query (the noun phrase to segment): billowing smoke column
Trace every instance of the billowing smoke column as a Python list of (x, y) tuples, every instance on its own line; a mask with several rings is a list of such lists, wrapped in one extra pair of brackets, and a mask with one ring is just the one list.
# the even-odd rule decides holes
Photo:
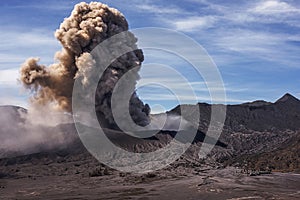
[[(55, 57), (58, 62), (48, 67), (38, 64), (39, 58), (30, 58), (21, 66), (21, 81), (26, 87), (35, 91), (35, 95), (32, 98), (32, 103), (39, 105), (46, 105), (58, 110), (72, 112), (72, 92), (75, 79), (79, 77), (84, 77), (88, 70), (90, 59), (90, 53), (98, 44), (114, 35), (128, 30), (128, 24), (124, 16), (118, 10), (111, 8), (104, 4), (95, 2), (91, 2), (90, 4), (82, 3), (76, 5), (70, 17), (66, 18), (55, 33), (56, 38), (60, 41), (63, 47), (61, 51), (56, 53)], [(98, 84), (96, 95), (96, 109), (98, 118), (108, 126), (116, 127), (114, 121), (111, 110), (111, 97), (113, 89), (119, 79), (127, 72), (132, 69), (137, 69), (135, 78), (139, 78), (137, 73), (144, 59), (142, 50), (134, 50), (120, 57), (107, 68), (104, 73)], [(144, 126), (148, 124), (150, 119), (149, 117), (150, 109), (148, 105), (144, 105), (133, 90), (133, 93), (129, 103), (129, 111), (133, 120), (138, 124)], [(132, 33), (130, 40), (126, 43), (132, 49), (137, 49), (136, 44), (137, 40)], [(83, 83), (89, 81), (83, 78)], [(132, 80), (134, 83), (138, 80)]]

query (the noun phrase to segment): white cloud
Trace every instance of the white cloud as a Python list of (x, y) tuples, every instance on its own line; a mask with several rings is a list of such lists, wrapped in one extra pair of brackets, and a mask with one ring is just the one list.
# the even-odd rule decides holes
[[(152, 101), (157, 102), (161, 101), (165, 102), (170, 101), (177, 102), (183, 104), (194, 104), (200, 101), (212, 102), (210, 94), (212, 91), (214, 95), (213, 103), (224, 103), (224, 99), (222, 99), (222, 95), (224, 91), (231, 94), (240, 94), (246, 91), (248, 91), (247, 87), (240, 85), (235, 86), (227, 84), (222, 88), (218, 83), (211, 82), (209, 90), (206, 82), (202, 81), (189, 81), (185, 82), (173, 76), (168, 76), (168, 74), (163, 72), (158, 72), (154, 70), (151, 74), (151, 71), (150, 71), (139, 81), (138, 86), (142, 83), (152, 83), (138, 89), (138, 94), (143, 100), (147, 102)], [(225, 100), (225, 102), (230, 103), (236, 103), (245, 102), (249, 99), (242, 99), (230, 98)]]
[(163, 14), (178, 14), (182, 12), (182, 10), (178, 8), (174, 7), (166, 8), (167, 7), (162, 7), (152, 4), (154, 5), (148, 4), (139, 4), (135, 6), (139, 9), (141, 9), (138, 11), (150, 12), (148, 13)]
[(27, 58), (32, 57), (41, 57), (41, 63), (48, 65), (54, 62), (54, 56), (55, 52), (61, 49), (60, 45), (54, 36), (52, 31), (41, 29), (27, 30), (21, 29), (14, 27), (4, 27), (5, 31), (0, 32), (0, 69), (4, 69), (13, 68), (19, 67)]
[(0, 66), (2, 62), (5, 68), (5, 64), (10, 63), (14, 63), (24, 61), (24, 59), (25, 57), (21, 55), (16, 55), (12, 53), (14, 52), (11, 52), (7, 53), (0, 53)]
[(206, 29), (212, 27), (216, 21), (216, 17), (210, 16), (193, 16), (195, 17), (190, 17), (186, 18), (172, 21), (173, 25), (174, 26), (176, 30), (189, 32), (198, 29)]
[(19, 70), (17, 69), (8, 69), (4, 70), (0, 70), (0, 86), (3, 86), (16, 87), (18, 82), (17, 80), (19, 75)]
[(59, 1), (54, 0), (45, 2), (40, 1), (37, 3), (33, 3), (21, 5), (9, 5), (6, 7), (17, 9), (36, 9), (46, 11), (59, 11), (70, 10), (74, 6), (72, 2), (64, 1)]
[(0, 105), (10, 105), (19, 106), (25, 108), (29, 107), (28, 106), (28, 102), (27, 101), (23, 99), (18, 97), (19, 96), (6, 96), (4, 97), (0, 96)]
[(37, 29), (33, 30), (30, 31), (17, 28), (3, 27), (7, 31), (0, 32), (0, 39), (1, 49), (5, 47), (5, 49), (22, 47), (46, 49), (47, 48), (56, 48), (60, 45), (54, 36), (54, 29), (53, 31), (41, 29)]
[(263, 60), (280, 64), (285, 67), (299, 68), (299, 58), (296, 54), (296, 52), (300, 52), (300, 48), (291, 43), (299, 41), (297, 36), (290, 34), (266, 32), (264, 31), (244, 30), (240, 29), (232, 29), (231, 31), (219, 33), (212, 38), (212, 42), (210, 42), (214, 44), (215, 48), (221, 50), (225, 53), (235, 52), (243, 55), (247, 56), (247, 59)]
[[(208, 88), (207, 83), (203, 81), (190, 81), (182, 82), (182, 80), (170, 77), (167, 77), (159, 76), (158, 73), (156, 77), (148, 78), (142, 78), (142, 79), (138, 81), (138, 85), (136, 86), (140, 86), (145, 84), (148, 89), (159, 89), (164, 88), (174, 92), (177, 91), (183, 94), (191, 93), (186, 90), (191, 90), (196, 93), (199, 92), (205, 92), (214, 91), (216, 92), (221, 91), (228, 90), (232, 92), (237, 92), (244, 91), (244, 89), (234, 88), (228, 86), (220, 87), (218, 83), (211, 82), (209, 85), (212, 87)], [(148, 91), (151, 92), (151, 90)]]
[(17, 81), (18, 77), (18, 70), (16, 69), (10, 69), (8, 70), (0, 70), (0, 94), (1, 92), (0, 99), (0, 105), (16, 105), (24, 107), (27, 107), (27, 100), (29, 96), (29, 92), (24, 89)]
[[(211, 96), (207, 95), (197, 95), (196, 97), (192, 95), (188, 96), (189, 95), (181, 96), (169, 94), (168, 94), (162, 93), (164, 94), (158, 94), (154, 96), (153, 94), (146, 94), (140, 97), (145, 101), (180, 101), (177, 103), (184, 104), (194, 104), (200, 102), (205, 102), (212, 103), (212, 102), (215, 104), (218, 103), (224, 103), (224, 99), (222, 98), (214, 98), (214, 100), (212, 101), (212, 100)], [(229, 103), (242, 103), (249, 102), (252, 101), (248, 99), (232, 98), (226, 98), (226, 104)]]
[(300, 12), (300, 9), (297, 8), (287, 3), (282, 1), (273, 0), (269, 0), (267, 1), (263, 1), (261, 2), (253, 8), (249, 10), (252, 11), (252, 12), (264, 15), (270, 15), (283, 14), (287, 14), (295, 12)]
[(232, 33), (230, 32), (225, 33), (223, 36), (218, 39), (217, 38), (218, 44), (218, 45), (232, 51), (234, 51), (252, 53), (256, 52), (257, 53), (264, 53), (269, 52), (270, 49), (266, 47), (268, 47), (282, 43), (284, 40), (279, 36), (269, 33), (261, 32), (257, 31), (257, 32), (246, 30), (232, 30)]

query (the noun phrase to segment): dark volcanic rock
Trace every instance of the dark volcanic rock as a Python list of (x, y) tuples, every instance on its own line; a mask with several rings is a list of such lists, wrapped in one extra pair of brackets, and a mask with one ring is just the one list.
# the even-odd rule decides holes
[[(300, 128), (300, 100), (287, 93), (274, 103), (267, 102), (262, 100), (236, 105), (228, 105), (227, 108), (226, 118), (223, 130), (219, 140), (227, 144), (229, 146), (225, 149), (216, 146), (209, 156), (220, 162), (235, 164), (235, 162), (243, 165), (249, 162), (248, 166), (255, 168), (260, 168), (267, 167), (269, 162), (273, 166), (275, 170), (290, 171), (300, 171), (299, 160), (299, 156), (297, 152), (300, 152), (299, 140)], [(191, 110), (196, 110), (194, 106), (198, 106), (200, 111), (200, 120), (198, 123), (199, 131), (206, 132), (210, 121), (211, 105), (204, 103), (199, 103), (196, 105), (183, 105), (179, 106), (168, 112), (171, 114), (180, 114), (181, 107)], [(225, 106), (223, 105), (213, 105), (216, 106)], [(198, 122), (192, 122), (194, 125)]]
[(296, 105), (300, 103), (300, 100), (291, 95), (291, 94), (288, 93), (286, 94), (275, 102), (277, 104), (283, 103), (293, 105), (293, 104)]
[(298, 133), (289, 139), (277, 145), (277, 148), (270, 150), (265, 149), (265, 150), (259, 153), (248, 154), (237, 156), (231, 160), (226, 160), (227, 164), (233, 164), (237, 163), (241, 166), (248, 169), (261, 170), (272, 170), (286, 172), (293, 172), (300, 173), (300, 146), (299, 148), (300, 140), (300, 134)]
[[(296, 130), (300, 129), (300, 101), (296, 98), (289, 94), (284, 95), (284, 96), (274, 103), (267, 102), (263, 101), (256, 101), (248, 103), (237, 105), (228, 105), (227, 108), (225, 127), (226, 128), (232, 131), (239, 131), (245, 129), (256, 131), (262, 131), (285, 130)], [(206, 132), (207, 126), (209, 124), (211, 112), (211, 105), (204, 103), (199, 103), (196, 105), (184, 105), (178, 106), (168, 112), (171, 114), (180, 114), (181, 107), (187, 108), (191, 110), (196, 110), (194, 106), (198, 106), (200, 111), (200, 120), (199, 124), (200, 130)], [(222, 105), (213, 105), (216, 106), (224, 106)]]

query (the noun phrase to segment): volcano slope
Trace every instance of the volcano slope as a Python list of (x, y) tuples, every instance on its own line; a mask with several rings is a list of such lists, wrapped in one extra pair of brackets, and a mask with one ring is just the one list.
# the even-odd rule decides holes
[[(219, 139), (228, 145), (226, 149), (217, 147), (211, 152), (210, 157), (216, 161), (221, 162), (226, 165), (246, 166), (256, 170), (271, 169), (281, 171), (295, 171), (299, 172), (300, 167), (299, 162), (299, 153), (300, 147), (299, 143), (300, 127), (300, 100), (289, 94), (285, 95), (273, 103), (260, 100), (248, 103), (237, 105), (228, 105), (227, 108), (226, 118), (223, 131)], [(198, 123), (199, 130), (206, 133), (210, 119), (211, 105), (203, 103), (199, 103), (196, 105), (184, 105), (178, 106), (170, 111), (171, 114), (180, 114), (180, 110), (182, 106), (192, 110), (195, 106), (199, 107), (200, 113), (200, 119)], [(223, 105), (212, 105), (215, 106), (225, 106)]]
[[(180, 199), (184, 198), (197, 199), (236, 199), (240, 198), (249, 199), (300, 199), (299, 188), (300, 180), (299, 175), (291, 173), (286, 174), (275, 172), (280, 171), (299, 172), (299, 123), (299, 100), (290, 95), (286, 95), (274, 103), (260, 101), (227, 107), (227, 116), (224, 129), (214, 149), (206, 159), (198, 159), (198, 153), (207, 129), (207, 123), (209, 119), (210, 105), (206, 104), (198, 104), (201, 114), (201, 118), (199, 122), (199, 130), (193, 143), (183, 156), (172, 164), (160, 170), (143, 174), (135, 174), (120, 172), (110, 168), (98, 162), (84, 147), (78, 137), (74, 124), (62, 124), (51, 127), (39, 127), (38, 131), (44, 136), (59, 135), (63, 140), (52, 140), (52, 145), (47, 145), (46, 140), (37, 140), (33, 143), (16, 148), (6, 146), (9, 136), (21, 143), (27, 141), (15, 139), (25, 137), (29, 130), (24, 130), (24, 116), (26, 116), (26, 110), (19, 107), (9, 106), (0, 107), (1, 112), (1, 126), (0, 131), (2, 140), (0, 166), (0, 198), (5, 199), (124, 199)], [(163, 147), (171, 141), (176, 133), (175, 131), (161, 131), (152, 137), (144, 139), (138, 139), (116, 130), (105, 129), (105, 133), (111, 141), (125, 149), (135, 152), (148, 152)], [(259, 170), (272, 169), (273, 173), (269, 175), (250, 177), (239, 167)], [(179, 106), (168, 112), (172, 114), (180, 114)], [(193, 105), (181, 105), (188, 106), (192, 109)], [(72, 138), (67, 141), (63, 138)], [(7, 126), (13, 122), (15, 124)]]

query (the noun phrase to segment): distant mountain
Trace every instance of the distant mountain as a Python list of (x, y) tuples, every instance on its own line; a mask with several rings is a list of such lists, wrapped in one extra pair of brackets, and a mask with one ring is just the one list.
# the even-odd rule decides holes
[[(299, 143), (300, 133), (300, 101), (296, 98), (289, 94), (286, 94), (273, 103), (261, 100), (245, 103), (238, 105), (227, 105), (227, 113), (224, 128), (219, 139), (208, 138), (210, 142), (216, 143), (216, 146), (208, 156), (208, 162), (223, 163), (223, 165), (238, 165), (242, 167), (246, 164), (256, 169), (269, 167), (275, 170), (288, 171), (300, 171), (299, 158), (300, 147)], [(32, 132), (23, 129), (24, 118), (21, 117), (26, 115), (26, 109), (13, 106), (0, 106), (0, 138), (2, 142), (0, 146), (0, 158), (25, 154), (38, 153), (31, 156), (21, 156), (16, 160), (13, 158), (0, 160), (0, 165), (2, 163), (29, 162), (33, 159), (42, 159), (42, 157), (51, 157), (55, 160), (57, 155), (60, 157), (71, 157), (76, 160), (85, 157), (90, 156), (78, 138), (74, 124), (63, 124), (53, 127), (38, 127), (38, 133), (42, 134), (45, 138), (42, 143), (34, 143), (35, 147), (26, 151), (6, 152), (5, 149), (1, 148), (9, 136), (14, 142), (14, 138), (24, 138)], [(133, 152), (148, 152), (156, 150), (165, 146), (173, 139), (177, 132), (170, 130), (159, 131), (153, 137), (141, 139), (135, 138), (117, 130), (105, 129), (104, 131), (109, 139), (118, 146)], [(198, 154), (199, 150), (205, 137), (210, 120), (210, 115), (212, 106), (220, 106), (224, 108), (225, 105), (212, 105), (205, 103), (199, 103), (195, 105), (180, 105), (166, 113), (170, 115), (180, 115), (181, 108), (188, 109), (190, 116), (200, 115), (200, 121), (193, 121), (193, 117), (185, 119), (195, 127), (198, 127), (198, 131), (192, 145), (182, 159), (186, 159), (195, 164), (204, 162), (198, 159)], [(184, 143), (190, 136), (190, 131), (181, 131), (183, 137), (177, 139)], [(58, 140), (52, 136), (52, 133), (58, 134), (62, 140)], [(52, 139), (52, 145), (46, 144)], [(201, 113), (197, 113), (197, 106)]]
[(46, 125), (32, 125), (26, 123), (26, 118), (28, 113), (26, 109), (16, 106), (10, 106), (0, 106), (0, 141), (1, 139), (0, 148), (0, 157), (14, 156), (27, 154), (45, 151), (55, 148), (60, 149), (65, 147), (61, 144), (66, 144), (73, 141), (76, 136), (76, 130), (73, 124), (63, 124), (55, 126), (50, 127)]
[(20, 123), (24, 122), (24, 120), (21, 115), (25, 114), (26, 116), (27, 111), (26, 109), (18, 106), (11, 106), (8, 105), (4, 106), (0, 106), (0, 124), (3, 125), (7, 124), (9, 121), (10, 123), (13, 122)]
[[(87, 152), (79, 139), (74, 123), (61, 124), (54, 126), (25, 124), (25, 121), (27, 110), (21, 107), (9, 106), (0, 106), (0, 138), (2, 142), (0, 145), (0, 158), (17, 156), (27, 154), (52, 151), (62, 151), (80, 154)], [(177, 132), (172, 130), (153, 130), (156, 134), (152, 137), (140, 139), (126, 134), (118, 130), (107, 129), (103, 129), (108, 138), (114, 143), (119, 146), (133, 152), (151, 152), (165, 146), (176, 136)], [(193, 138), (189, 131), (180, 131), (182, 135), (187, 137), (178, 137), (177, 139), (184, 144), (191, 140), (194, 144), (204, 142), (205, 134), (199, 130)], [(216, 142), (216, 145), (223, 147), (228, 146), (220, 141), (210, 138), (209, 142)], [(90, 130), (91, 128), (85, 125), (84, 129)], [(134, 134), (141, 134), (141, 131)]]
[[(230, 105), (226, 106), (226, 118), (223, 131), (219, 139), (228, 145), (227, 149), (223, 149), (216, 147), (210, 155), (220, 162), (231, 164), (237, 163), (242, 166), (246, 163), (254, 168), (272, 167), (276, 170), (289, 171), (300, 171), (299, 155), (300, 149), (299, 141), (300, 133), (300, 100), (290, 94), (286, 94), (273, 103), (261, 100), (245, 103), (238, 105)], [(200, 111), (200, 120), (197, 122), (191, 121), (194, 125), (197, 124), (200, 131), (206, 133), (209, 124), (212, 105), (204, 103), (199, 103), (196, 105), (179, 105), (167, 113), (172, 114), (180, 114), (181, 108), (188, 109), (192, 112), (198, 107)], [(216, 106), (225, 106), (223, 105), (213, 105)], [(280, 164), (275, 162), (281, 162)]]
[(16, 106), (0, 106), (0, 142), (1, 140), (0, 149), (0, 157), (2, 157), (6, 155), (3, 148), (12, 144), (11, 143), (7, 141), (15, 140), (22, 137), (23, 131), (23, 130), (20, 125), (24, 123), (24, 119), (21, 115), (26, 115), (27, 111), (26, 109)]
[[(226, 114), (225, 128), (232, 131), (239, 131), (245, 129), (256, 131), (286, 130), (296, 130), (300, 129), (300, 100), (289, 94), (286, 94), (274, 103), (267, 102), (261, 100), (242, 104), (238, 105), (230, 105), (226, 106), (227, 111)], [(209, 124), (211, 112), (211, 105), (204, 103), (199, 103), (196, 105), (180, 105), (168, 112), (171, 114), (180, 114), (180, 110), (182, 107), (187, 108), (191, 110), (196, 110), (195, 106), (199, 107), (200, 113), (200, 119), (199, 126), (201, 131), (206, 131), (207, 125)], [(222, 105), (213, 105), (216, 106), (224, 106)]]
[(290, 104), (294, 104), (296, 105), (300, 103), (300, 100), (288, 93), (286, 94), (275, 102), (275, 103), (279, 104), (281, 103), (288, 104), (292, 105)]

